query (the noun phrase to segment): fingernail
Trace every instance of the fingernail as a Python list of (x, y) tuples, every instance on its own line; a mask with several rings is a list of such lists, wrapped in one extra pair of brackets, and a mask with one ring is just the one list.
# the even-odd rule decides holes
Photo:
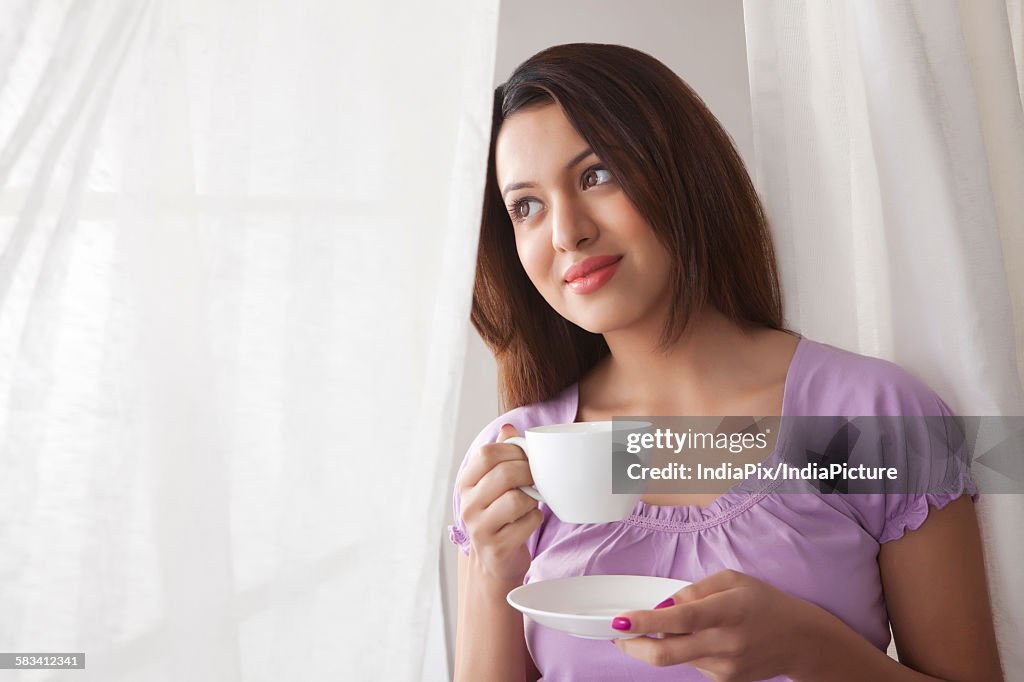
[(668, 607), (674, 605), (674, 600), (671, 596), (655, 606), (654, 609), (659, 609)]
[(503, 424), (501, 428), (503, 430), (507, 428), (515, 429), (514, 428), (514, 426), (510, 424), (506, 423), (507, 424)]
[(612, 620), (611, 628), (622, 631), (627, 631), (631, 629), (631, 622), (629, 618), (617, 617)]

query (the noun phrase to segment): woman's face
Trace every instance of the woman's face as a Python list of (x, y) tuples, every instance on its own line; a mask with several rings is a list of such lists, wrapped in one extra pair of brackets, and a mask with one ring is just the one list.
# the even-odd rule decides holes
[(593, 333), (608, 333), (644, 322), (661, 325), (670, 300), (669, 255), (606, 167), (566, 118), (558, 104), (550, 104), (517, 112), (504, 121), (496, 142), (496, 172), (499, 187), (512, 218), (518, 255), (530, 280), (552, 308), (568, 320)]

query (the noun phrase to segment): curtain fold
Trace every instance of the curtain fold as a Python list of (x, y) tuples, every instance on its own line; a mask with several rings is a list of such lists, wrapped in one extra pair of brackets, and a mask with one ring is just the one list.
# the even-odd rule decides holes
[[(1024, 122), (1019, 95), (1019, 24), (1019, 2), (937, 0), (795, 1), (782, 3), (744, 2), (756, 154), (755, 176), (778, 241), (788, 322), (808, 335), (856, 351), (893, 360), (923, 379), (963, 415), (1024, 415), (1024, 261), (1024, 198), (1019, 191), (1024, 173)], [(979, 506), (997, 627), (1007, 679), (1024, 679), (1024, 656), (1016, 644), (1024, 627), (1024, 593), (1017, 579), (1024, 557), (1018, 522), (1024, 515), (1022, 495), (984, 495)]]
[(469, 309), (489, 127), (498, 2), (368, 3), (168, 0), (15, 1), (0, 11), (0, 332), (0, 651), (86, 652), (87, 670), (67, 674), (85, 680), (448, 679), (438, 621), (437, 528), (442, 527)]

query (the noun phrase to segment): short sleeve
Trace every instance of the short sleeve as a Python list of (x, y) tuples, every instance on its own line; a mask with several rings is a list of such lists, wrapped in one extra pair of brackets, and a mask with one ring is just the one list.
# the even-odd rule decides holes
[(962, 423), (936, 394), (932, 394), (926, 400), (913, 404), (900, 416), (864, 418), (870, 421), (862, 422), (862, 438), (874, 429), (883, 434), (871, 433), (867, 439), (865, 451), (874, 452), (873, 461), (860, 463), (892, 467), (899, 472), (897, 481), (882, 483), (881, 493), (876, 482), (871, 494), (852, 494), (848, 502), (854, 509), (862, 525), (880, 545), (899, 539), (909, 530), (916, 530), (924, 523), (931, 509), (941, 509), (962, 496), (969, 494), (976, 503), (980, 495), (970, 472), (970, 454)]
[(954, 500), (969, 495), (975, 503), (979, 498), (978, 487), (971, 475), (971, 458), (962, 422), (954, 418), (951, 410), (937, 395), (933, 395), (926, 417), (903, 417), (902, 430), (905, 436), (903, 462), (912, 476), (910, 492), (887, 495), (885, 520), (879, 539), (880, 545), (902, 538), (908, 530), (915, 530), (921, 527), (932, 508), (941, 509)]
[(901, 538), (908, 530), (912, 531), (918, 529), (925, 521), (931, 507), (940, 510), (956, 499), (966, 494), (971, 496), (973, 501), (977, 502), (980, 496), (972, 481), (962, 492), (957, 494), (949, 493), (930, 493), (906, 498), (899, 506), (899, 512), (887, 521), (878, 542), (882, 544)]
[(970, 471), (970, 452), (961, 422), (955, 418), (949, 407), (940, 398), (934, 396), (935, 415), (904, 418), (904, 429), (909, 441), (908, 450), (915, 446), (919, 448), (916, 454), (908, 455), (907, 467), (913, 477), (909, 493), (886, 494), (884, 522), (877, 541), (882, 544), (901, 538), (906, 532), (920, 528), (932, 508), (939, 510), (964, 495), (970, 495), (975, 504), (981, 497)]

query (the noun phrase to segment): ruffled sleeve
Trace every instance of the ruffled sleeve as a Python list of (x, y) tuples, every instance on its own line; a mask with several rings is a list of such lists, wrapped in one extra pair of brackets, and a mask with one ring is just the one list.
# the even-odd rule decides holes
[(904, 431), (906, 435), (906, 466), (911, 475), (911, 489), (908, 494), (887, 495), (885, 521), (878, 540), (880, 545), (900, 538), (909, 530), (916, 530), (923, 524), (931, 508), (938, 510), (964, 495), (970, 495), (975, 504), (980, 498), (979, 491), (970, 471), (971, 456), (962, 422), (955, 418), (950, 408), (936, 395), (933, 399), (927, 416), (905, 418)]
[(870, 423), (882, 433), (873, 435), (882, 445), (875, 449), (880, 459), (876, 464), (897, 468), (899, 480), (884, 483), (883, 493), (873, 490), (871, 494), (850, 496), (850, 502), (855, 508), (862, 525), (880, 545), (898, 539), (907, 532), (920, 528), (932, 509), (939, 510), (960, 497), (968, 494), (975, 503), (980, 498), (978, 488), (970, 473), (970, 454), (962, 423), (954, 417), (949, 407), (935, 394), (926, 401), (915, 405), (898, 417), (876, 419)]
[(886, 521), (881, 536), (877, 539), (880, 545), (900, 538), (908, 531), (917, 530), (925, 521), (929, 513), (930, 508), (940, 510), (956, 499), (966, 494), (970, 495), (973, 501), (978, 502), (979, 494), (972, 480), (969, 486), (965, 486), (961, 493), (928, 493), (907, 498), (901, 505), (901, 510), (895, 517)]
[(878, 542), (882, 544), (901, 538), (906, 532), (918, 529), (925, 521), (931, 509), (941, 510), (952, 501), (969, 494), (975, 504), (981, 497), (970, 471), (970, 454), (961, 423), (954, 418), (951, 410), (941, 399), (935, 397), (937, 417), (925, 417), (912, 421), (906, 430), (911, 438), (916, 438), (921, 447), (908, 468), (917, 477), (909, 494), (887, 495), (885, 520)]

